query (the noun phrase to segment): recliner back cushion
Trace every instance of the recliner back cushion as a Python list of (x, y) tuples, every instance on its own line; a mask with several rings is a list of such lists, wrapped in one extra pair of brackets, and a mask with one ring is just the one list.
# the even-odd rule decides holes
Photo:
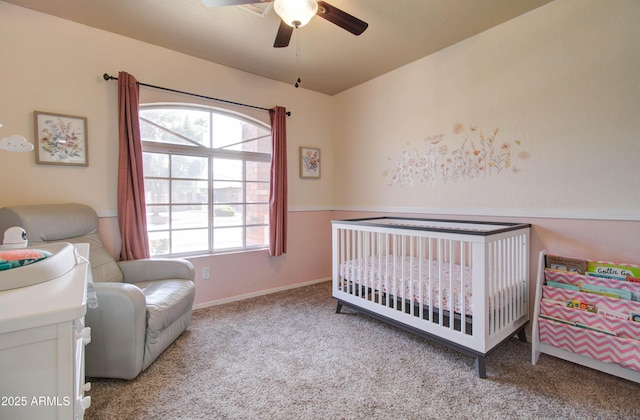
[(97, 232), (98, 224), (97, 214), (91, 207), (81, 204), (69, 203), (62, 204), (27, 205), (6, 207), (0, 209), (0, 233), (4, 233), (7, 228), (14, 226), (22, 227), (26, 231), (29, 242), (42, 242), (61, 241), (90, 233)]
[(63, 242), (78, 243), (88, 243), (90, 246), (89, 260), (91, 265), (93, 278), (94, 282), (123, 282), (123, 275), (117, 263), (113, 258), (104, 245), (98, 233), (98, 232), (73, 238), (67, 238)]
[(30, 246), (50, 242), (89, 243), (90, 247), (89, 259), (92, 267), (92, 275), (95, 282), (123, 282), (123, 276), (116, 262), (106, 249), (98, 233), (98, 216), (91, 207), (81, 204), (69, 203), (63, 204), (29, 205), (5, 207), (0, 210), (0, 236), (10, 227), (17, 226), (25, 229)]

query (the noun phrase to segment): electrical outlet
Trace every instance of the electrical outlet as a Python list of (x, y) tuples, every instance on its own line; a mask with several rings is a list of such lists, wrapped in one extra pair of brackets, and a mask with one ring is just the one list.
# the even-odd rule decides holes
[(210, 268), (207, 266), (202, 268), (202, 278), (205, 279), (209, 279), (210, 277)]

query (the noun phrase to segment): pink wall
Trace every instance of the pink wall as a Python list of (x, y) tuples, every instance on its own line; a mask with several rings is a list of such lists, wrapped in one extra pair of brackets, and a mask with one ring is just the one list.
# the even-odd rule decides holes
[[(203, 306), (213, 303), (218, 303), (266, 293), (266, 292), (329, 279), (331, 274), (331, 232), (330, 223), (332, 211), (289, 212), (288, 253), (279, 257), (270, 257), (267, 250), (210, 255), (187, 258), (193, 263), (196, 270), (196, 289), (195, 306)], [(108, 250), (115, 256), (119, 251), (119, 237), (116, 217), (100, 218), (100, 233)], [(210, 279), (202, 279), (202, 269), (205, 265), (209, 267)]]
[[(265, 250), (203, 256), (189, 258), (196, 268), (196, 296), (195, 305), (201, 306), (244, 298), (277, 290), (329, 279), (331, 275), (331, 220), (384, 216), (400, 216), (424, 218), (440, 218), (460, 220), (477, 220), (528, 223), (532, 224), (530, 260), (531, 293), (533, 293), (537, 271), (538, 252), (543, 249), (562, 255), (640, 264), (640, 221), (621, 221), (509, 217), (483, 217), (365, 212), (340, 211), (289, 212), (289, 246), (287, 254), (280, 257), (269, 257)], [(100, 230), (108, 249), (118, 249), (116, 218), (101, 218)], [(211, 279), (202, 279), (202, 269), (206, 266), (210, 267)]]
[[(392, 216), (527, 223), (531, 224), (530, 268), (531, 292), (533, 297), (537, 272), (538, 253), (542, 250), (562, 255), (627, 263), (640, 264), (640, 221), (507, 217), (478, 217), (440, 214), (436, 215), (351, 211), (306, 211), (308, 212), (289, 212), (289, 246), (287, 254), (280, 257), (269, 257), (266, 250), (202, 256), (189, 258), (196, 268), (196, 294), (195, 305), (201, 306), (233, 300), (329, 279), (331, 275), (331, 220), (336, 220), (384, 216)], [(120, 244), (116, 217), (101, 217), (99, 228), (105, 245), (115, 257), (119, 252)], [(206, 266), (210, 267), (211, 279), (202, 279), (202, 269)]]
[[(331, 274), (331, 232), (330, 225), (331, 211), (311, 211), (307, 212), (289, 212), (288, 251), (284, 256), (270, 257), (267, 250), (244, 252), (189, 258), (196, 268), (196, 295), (195, 304), (200, 305), (208, 303), (229, 300), (243, 296), (255, 295), (265, 291), (290, 287), (299, 284), (303, 284), (321, 280), (328, 280)], [(202, 269), (205, 265), (210, 267), (211, 279), (202, 280)]]
[(571, 256), (640, 264), (640, 221), (587, 220), (577, 219), (531, 218), (520, 217), (456, 216), (443, 214), (435, 215), (397, 213), (397, 214), (386, 213), (335, 211), (333, 215), (334, 219), (344, 219), (365, 217), (392, 216), (445, 219), (528, 223), (532, 225), (531, 240), (531, 257), (536, 259), (540, 250), (545, 249), (551, 253), (556, 253)]

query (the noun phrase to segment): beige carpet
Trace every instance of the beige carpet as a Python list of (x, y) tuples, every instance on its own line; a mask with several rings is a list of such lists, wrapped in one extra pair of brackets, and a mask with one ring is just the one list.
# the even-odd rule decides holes
[(472, 359), (346, 309), (336, 315), (329, 282), (195, 311), (190, 329), (134, 381), (92, 379), (92, 405), (86, 414), (87, 419), (419, 419), (574, 418), (587, 419), (640, 418), (640, 385), (545, 355), (535, 367), (530, 364), (530, 344), (511, 339), (487, 358), (487, 379), (476, 378)]

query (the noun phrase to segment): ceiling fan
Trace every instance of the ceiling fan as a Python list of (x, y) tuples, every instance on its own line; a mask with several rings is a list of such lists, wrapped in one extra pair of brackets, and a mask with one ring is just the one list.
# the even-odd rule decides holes
[[(355, 35), (361, 35), (367, 28), (369, 24), (323, 1), (309, 0), (275, 0), (273, 7), (276, 12), (281, 19), (280, 25), (277, 32), (274, 44), (275, 48), (288, 47), (294, 29), (303, 26), (315, 15), (323, 18)], [(206, 7), (215, 7), (246, 4), (271, 2), (271, 0), (252, 1), (246, 0), (201, 0)]]

